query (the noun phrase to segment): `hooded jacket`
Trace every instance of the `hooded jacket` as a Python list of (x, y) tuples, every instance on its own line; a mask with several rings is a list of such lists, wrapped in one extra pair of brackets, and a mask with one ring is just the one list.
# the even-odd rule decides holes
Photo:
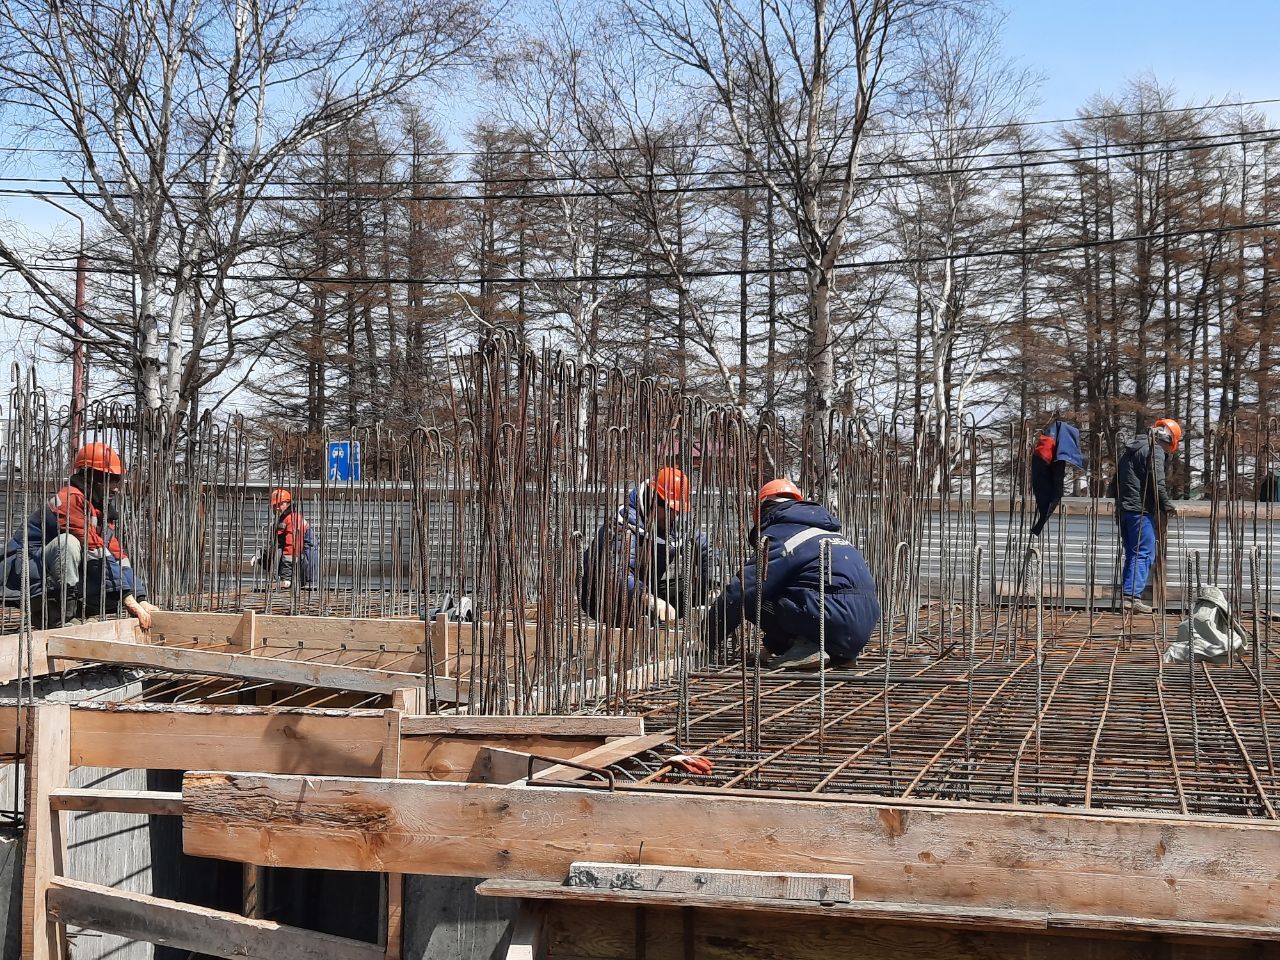
[[(853, 658), (866, 645), (881, 615), (873, 578), (861, 553), (841, 533), (841, 522), (822, 506), (811, 501), (789, 501), (766, 511), (751, 538), (755, 544), (760, 536), (769, 538), (764, 583), (760, 584), (755, 558), (746, 563), (741, 576), (732, 581), (709, 610), (705, 633), (713, 647), (738, 628), (744, 619), (755, 621), (758, 600), (761, 609), (760, 624), (767, 640), (780, 639), (785, 642), (797, 638), (819, 640), (825, 598), (825, 645), (830, 654)], [(821, 551), (830, 543), (829, 569), (825, 569)], [(825, 589), (820, 585), (825, 572)]]
[(1163, 447), (1153, 442), (1149, 434), (1136, 438), (1128, 444), (1117, 465), (1116, 486), (1116, 507), (1118, 512), (1141, 513), (1152, 515), (1169, 512), (1172, 508), (1166, 485), (1166, 466), (1167, 454)]
[[(648, 484), (631, 491), (613, 519), (600, 527), (594, 540), (584, 553), (580, 601), (583, 610), (592, 616), (615, 622), (622, 619), (622, 610), (612, 608), (632, 605), (649, 592), (670, 601), (674, 598), (677, 609), (683, 614), (689, 606), (700, 602), (713, 578), (714, 557), (706, 536), (700, 532), (686, 533), (678, 526), (669, 527), (666, 537), (659, 536), (647, 523), (642, 507)], [(691, 585), (693, 596), (686, 596)]]

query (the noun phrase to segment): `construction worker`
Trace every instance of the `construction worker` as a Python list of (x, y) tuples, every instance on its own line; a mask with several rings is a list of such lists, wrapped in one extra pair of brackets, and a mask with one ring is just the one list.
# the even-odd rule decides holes
[(659, 469), (653, 479), (632, 490), (614, 518), (602, 525), (584, 555), (580, 597), (581, 609), (598, 621), (617, 627), (635, 621), (638, 614), (658, 623), (673, 623), (704, 602), (712, 579), (713, 556), (706, 535), (685, 529), (681, 521), (690, 510), (689, 480), (679, 468), (667, 466)]
[[(24, 529), (12, 535), (5, 548), (5, 592), (9, 597), (20, 596), (25, 588), (33, 626), (38, 629), (58, 627), (72, 620), (130, 613), (145, 630), (150, 628), (156, 607), (145, 600), (145, 588), (138, 580), (116, 532), (115, 504), (125, 473), (121, 457), (108, 444), (97, 442), (83, 445), (75, 455), (68, 483), (29, 516)], [(27, 571), (27, 584), (22, 584), (24, 563)]]
[(293, 503), (291, 492), (282, 488), (275, 488), (270, 495), (270, 505), (274, 515), (274, 523), (269, 544), (256, 561), (268, 573), (273, 571), (278, 579), (277, 586), (281, 589), (291, 589), (295, 574), (303, 586), (311, 586), (317, 578), (319, 562), (318, 545), (313, 530)]
[(762, 584), (755, 556), (746, 561), (743, 571), (711, 606), (702, 632), (715, 656), (744, 619), (756, 622), (757, 610), (768, 666), (816, 670), (825, 665), (849, 667), (868, 641), (882, 614), (872, 577), (862, 554), (841, 534), (841, 522), (818, 503), (805, 500), (800, 489), (788, 479), (775, 479), (762, 486), (757, 497), (757, 523), (750, 534), (750, 544), (759, 551), (761, 538), (767, 538), (767, 554)]
[(1123, 610), (1150, 614), (1154, 609), (1141, 599), (1157, 556), (1157, 517), (1162, 526), (1166, 518), (1177, 514), (1169, 496), (1166, 483), (1166, 456), (1177, 451), (1183, 431), (1177, 421), (1165, 418), (1156, 421), (1149, 432), (1137, 437), (1128, 444), (1117, 465), (1115, 508), (1124, 550), (1122, 586)]

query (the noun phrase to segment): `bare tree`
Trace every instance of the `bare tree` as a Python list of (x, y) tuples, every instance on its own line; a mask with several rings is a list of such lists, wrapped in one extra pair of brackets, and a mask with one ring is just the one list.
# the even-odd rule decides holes
[[(800, 4), (750, 3), (739, 0), (627, 0), (632, 22), (660, 55), (692, 86), (709, 94), (742, 157), (791, 220), (802, 253), (808, 303), (806, 419), (819, 439), (835, 385), (831, 309), (831, 296), (852, 210), (860, 187), (860, 165), (876, 104), (895, 73), (898, 48), (919, 21), (943, 5), (931, 0), (816, 0)], [(821, 475), (822, 450), (807, 451), (807, 474)]]
[(1016, 255), (969, 257), (970, 252), (1010, 249), (1017, 235), (1018, 217), (1007, 173), (995, 153), (1011, 144), (1035, 80), (1002, 54), (999, 43), (1000, 18), (976, 16), (934, 17), (915, 32), (910, 47), (915, 68), (910, 92), (904, 99), (907, 132), (899, 149), (906, 156), (890, 202), (907, 285), (918, 309), (916, 323), (922, 347), (917, 356), (917, 382), (922, 385), (924, 406), (915, 410), (929, 425), (943, 471), (963, 454), (953, 439), (952, 426), (975, 407), (971, 393), (981, 375), (991, 372), (991, 351), (1001, 330), (1018, 319)]
[[(0, 0), (0, 83), (17, 124), (31, 140), (69, 147), (66, 190), (101, 222), (122, 257), (114, 269), (137, 283), (136, 307), (125, 323), (98, 315), (88, 317), (89, 339), (129, 359), (143, 407), (172, 419), (179, 417), (191, 395), (237, 363), (236, 268), (246, 268), (255, 214), (285, 160), (309, 142), (460, 60), (474, 47), (486, 23), (480, 0), (364, 0), (355, 7), (276, 0), (105, 0)], [(45, 306), (36, 321), (62, 335), (70, 332), (72, 312), (64, 291), (14, 250), (0, 245), (0, 259), (20, 273)], [(221, 346), (216, 363), (208, 362), (215, 341)]]

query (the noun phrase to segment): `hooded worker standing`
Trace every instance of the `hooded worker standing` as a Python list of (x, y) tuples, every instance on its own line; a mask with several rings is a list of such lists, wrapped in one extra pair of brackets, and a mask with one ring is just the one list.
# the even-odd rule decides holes
[(708, 539), (701, 532), (688, 530), (683, 522), (690, 509), (689, 482), (683, 471), (674, 467), (662, 467), (653, 478), (629, 492), (626, 502), (619, 507), (615, 517), (601, 526), (583, 558), (583, 575), (580, 587), (580, 605), (584, 612), (601, 622), (615, 627), (633, 621), (636, 613), (648, 616), (654, 622), (673, 623), (704, 602), (712, 577), (713, 558)]
[(819, 503), (805, 500), (799, 488), (788, 479), (775, 479), (764, 485), (758, 493), (758, 521), (748, 540), (758, 550), (761, 537), (767, 538), (767, 557), (762, 578), (754, 556), (744, 566), (743, 571), (710, 607), (703, 633), (714, 653), (745, 620), (756, 621), (758, 610), (765, 650), (773, 655), (768, 666), (816, 670), (829, 663), (837, 668), (850, 666), (869, 640), (882, 614), (873, 579), (862, 554), (841, 534), (841, 522)]
[(21, 594), (24, 562), (28, 573), (26, 588), (34, 628), (55, 628), (73, 619), (130, 614), (147, 630), (156, 607), (145, 600), (145, 588), (137, 577), (116, 531), (113, 500), (117, 498), (125, 473), (121, 457), (108, 444), (97, 442), (83, 445), (74, 456), (69, 482), (29, 516), (24, 529), (12, 535), (5, 548), (5, 586), (7, 595)]
[(1154, 609), (1141, 600), (1157, 555), (1156, 520), (1163, 524), (1165, 518), (1177, 514), (1168, 494), (1166, 480), (1166, 457), (1178, 449), (1182, 433), (1181, 425), (1173, 419), (1161, 419), (1156, 421), (1149, 432), (1136, 438), (1128, 444), (1117, 465), (1116, 484), (1116, 513), (1124, 549), (1122, 592), (1124, 610), (1150, 614)]
[(303, 586), (311, 586), (317, 578), (319, 563), (318, 545), (314, 532), (301, 513), (294, 505), (290, 491), (279, 487), (271, 492), (270, 504), (275, 518), (270, 542), (258, 560), (265, 572), (273, 571), (278, 579), (277, 587), (290, 590), (295, 575)]

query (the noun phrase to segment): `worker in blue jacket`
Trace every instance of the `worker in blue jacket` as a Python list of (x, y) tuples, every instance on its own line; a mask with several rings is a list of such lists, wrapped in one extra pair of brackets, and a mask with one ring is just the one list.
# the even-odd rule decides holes
[(759, 605), (764, 648), (771, 656), (768, 666), (816, 670), (828, 664), (837, 668), (850, 666), (869, 640), (882, 614), (873, 579), (861, 552), (841, 535), (841, 522), (819, 504), (805, 500), (799, 488), (789, 480), (779, 479), (768, 482), (758, 493), (759, 518), (750, 538), (753, 545), (767, 537), (767, 559), (762, 585), (754, 557), (745, 564), (742, 572), (711, 606), (702, 632), (714, 655), (726, 645), (727, 639), (745, 619), (755, 622)]
[(636, 622), (642, 616), (655, 623), (674, 623), (705, 601), (713, 576), (714, 556), (706, 536), (683, 523), (690, 510), (689, 480), (681, 470), (671, 466), (661, 468), (652, 479), (632, 490), (613, 518), (602, 525), (584, 555), (580, 595), (581, 609), (597, 620), (614, 627)]

